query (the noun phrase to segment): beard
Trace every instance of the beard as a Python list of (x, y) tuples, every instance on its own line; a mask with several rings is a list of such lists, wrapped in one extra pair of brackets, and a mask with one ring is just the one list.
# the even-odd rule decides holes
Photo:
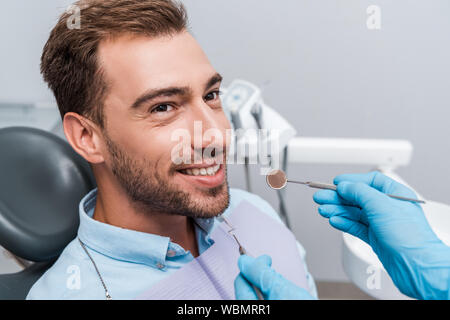
[[(199, 190), (203, 196), (198, 195), (183, 191), (183, 187), (172, 182), (172, 178), (177, 172), (175, 168), (170, 171), (167, 177), (163, 177), (158, 171), (154, 162), (144, 159), (134, 159), (128, 156), (126, 152), (110, 139), (104, 131), (105, 140), (110, 155), (112, 172), (127, 195), (134, 205), (142, 211), (148, 214), (155, 212), (173, 215), (180, 215), (195, 218), (210, 218), (215, 217), (223, 213), (229, 205), (229, 188), (227, 180), (220, 186), (203, 190)], [(223, 167), (226, 177), (226, 165), (224, 162)], [(156, 168), (150, 173), (151, 167)]]

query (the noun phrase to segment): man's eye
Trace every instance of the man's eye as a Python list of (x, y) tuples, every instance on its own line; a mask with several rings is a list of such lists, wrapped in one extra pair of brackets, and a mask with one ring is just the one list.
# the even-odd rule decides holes
[(162, 104), (157, 106), (151, 110), (151, 113), (158, 113), (171, 111), (173, 107), (171, 105), (167, 104)]
[(205, 96), (205, 101), (212, 101), (217, 100), (222, 93), (221, 91), (214, 91)]

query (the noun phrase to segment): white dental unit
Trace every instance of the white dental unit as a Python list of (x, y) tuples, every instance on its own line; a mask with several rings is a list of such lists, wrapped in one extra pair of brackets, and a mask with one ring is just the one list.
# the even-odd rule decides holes
[[(223, 102), (235, 129), (244, 129), (238, 134), (237, 142), (232, 149), (237, 150), (243, 145), (259, 144), (254, 136), (249, 136), (245, 129), (265, 129), (266, 134), (263, 138), (269, 145), (276, 144), (278, 152), (268, 154), (268, 162), (261, 163), (261, 175), (274, 167), (282, 168), (285, 172), (288, 164), (316, 164), (325, 166), (330, 164), (367, 165), (407, 185), (395, 172), (395, 168), (409, 165), (412, 157), (413, 147), (410, 142), (402, 140), (384, 140), (299, 137), (296, 130), (280, 115), (273, 109), (265, 104), (262, 98), (260, 88), (246, 81), (236, 80), (224, 91)], [(347, 234), (343, 234), (343, 265), (346, 273), (353, 283), (366, 293), (378, 299), (402, 299), (407, 298), (398, 291), (371, 248), (361, 240)], [(0, 128), (8, 126), (30, 126), (49, 131), (63, 137), (59, 113), (56, 106), (0, 104)], [(450, 206), (428, 200), (423, 207), (431, 226), (436, 233), (446, 244), (450, 246)], [(0, 273), (11, 273), (21, 270), (25, 262), (17, 260), (0, 247)], [(289, 215), (284, 203), (284, 193), (279, 189), (278, 194), (280, 205), (280, 215), (289, 227)], [(247, 187), (251, 192), (251, 184), (248, 168), (251, 159), (239, 159), (245, 164)], [(379, 275), (378, 284), (370, 283), (372, 274)], [(275, 128), (277, 134), (273, 134)]]

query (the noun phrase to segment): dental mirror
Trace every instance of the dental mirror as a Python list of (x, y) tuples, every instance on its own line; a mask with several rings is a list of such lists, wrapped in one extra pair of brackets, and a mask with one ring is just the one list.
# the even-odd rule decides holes
[[(285, 188), (288, 182), (293, 183), (300, 184), (308, 186), (312, 188), (330, 190), (337, 191), (337, 186), (333, 184), (329, 184), (320, 182), (304, 182), (298, 181), (288, 180), (284, 171), (277, 169), (270, 172), (266, 177), (266, 181), (269, 187), (273, 189), (278, 190)], [(392, 195), (390, 194), (385, 194), (388, 196), (399, 200), (406, 201), (414, 202), (423, 204), (426, 203), (424, 200), (415, 199)]]
[(266, 177), (266, 181), (269, 186), (273, 189), (278, 190), (282, 189), (286, 186), (288, 181), (285, 173), (281, 170), (272, 170)]

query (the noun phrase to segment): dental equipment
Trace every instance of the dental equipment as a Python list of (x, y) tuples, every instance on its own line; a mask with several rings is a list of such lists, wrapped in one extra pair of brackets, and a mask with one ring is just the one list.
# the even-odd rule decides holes
[[(290, 221), (285, 204), (284, 194), (283, 190), (276, 190), (279, 200), (279, 204), (280, 214), (286, 225), (291, 230), (291, 225)], [(260, 103), (256, 103), (252, 108), (250, 112), (254, 118), (256, 122), (257, 126), (259, 130), (263, 130), (262, 120), (263, 118), (263, 109)], [(285, 146), (284, 151), (282, 157), (283, 161), (282, 162), (282, 170), (285, 171), (287, 170), (287, 146)], [(269, 153), (268, 157), (270, 167), (272, 164), (271, 158)]]
[[(235, 228), (222, 216), (218, 217), (219, 222), (224, 222), (230, 229), (228, 230), (228, 234), (230, 234), (234, 239), (238, 245), (239, 247), (239, 251), (240, 255), (246, 255), (251, 256), (247, 250), (243, 247), (237, 238), (234, 232)], [(262, 293), (257, 287), (250, 283), (258, 298), (258, 300), (265, 300)]]
[[(288, 156), (288, 146), (292, 139), (296, 136), (297, 132), (293, 126), (284, 118), (273, 109), (265, 104), (262, 97), (262, 92), (259, 87), (247, 81), (237, 79), (233, 81), (227, 89), (224, 89), (224, 95), (222, 99), (225, 108), (229, 113), (229, 117), (234, 129), (237, 134), (237, 140), (233, 141), (236, 145), (231, 149), (242, 150), (258, 150), (258, 159), (250, 159), (251, 155), (246, 154), (241, 159), (238, 152), (236, 161), (244, 164), (246, 186), (248, 191), (253, 192), (250, 177), (250, 164), (260, 164), (261, 174), (265, 174), (273, 168), (280, 168), (285, 171), (287, 170)], [(289, 229), (291, 225), (282, 189), (276, 191), (279, 199), (279, 214)], [(259, 130), (262, 134), (261, 140), (256, 139), (252, 139), (252, 130)], [(260, 146), (273, 146), (278, 146), (278, 148), (270, 148), (270, 150), (260, 150)]]
[[(229, 110), (235, 131), (241, 135), (244, 134), (238, 130), (246, 129), (244, 123), (248, 123), (248, 119), (251, 112), (251, 108), (259, 101), (261, 92), (259, 88), (250, 83), (244, 82), (237, 82), (235, 81), (228, 89), (223, 99)], [(250, 177), (249, 160), (248, 156), (245, 156), (244, 160), (247, 191), (252, 192)], [(237, 139), (241, 139), (240, 135)]]
[[(337, 191), (337, 186), (335, 185), (319, 182), (304, 182), (300, 181), (288, 180), (285, 173), (281, 170), (272, 170), (266, 177), (266, 181), (269, 186), (273, 189), (278, 190), (285, 188), (288, 182), (291, 183), (299, 184), (308, 186), (312, 188), (330, 190)], [(389, 197), (404, 201), (408, 201), (413, 202), (425, 204), (426, 202), (423, 200), (415, 199), (399, 196), (389, 194), (385, 194)]]

